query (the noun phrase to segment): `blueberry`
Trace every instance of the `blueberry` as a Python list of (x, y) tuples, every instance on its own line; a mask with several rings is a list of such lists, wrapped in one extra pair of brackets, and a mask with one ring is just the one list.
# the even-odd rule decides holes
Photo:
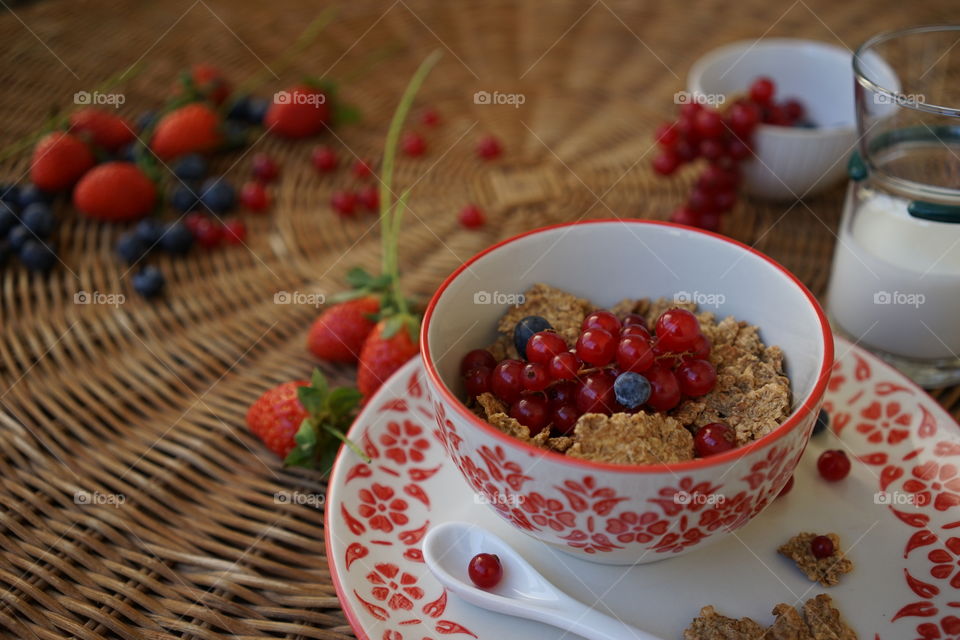
[(267, 111), (269, 109), (270, 103), (267, 99), (259, 97), (250, 97), (247, 109), (247, 121), (251, 124), (258, 125), (262, 124)]
[(125, 261), (131, 265), (141, 259), (149, 250), (151, 245), (147, 243), (144, 239), (134, 232), (128, 232), (121, 235), (115, 246), (116, 253)]
[(206, 175), (208, 168), (207, 160), (201, 155), (196, 153), (192, 153), (183, 156), (176, 161), (172, 166), (172, 170), (175, 175), (183, 180), (200, 180)]
[(4, 203), (0, 202), (0, 238), (5, 237), (9, 231), (18, 225), (20, 221), (13, 208)]
[(21, 215), (22, 224), (35, 235), (40, 238), (46, 238), (50, 236), (56, 228), (57, 222), (56, 218), (48, 205), (39, 202), (30, 205), (24, 209)]
[(192, 232), (182, 223), (176, 222), (169, 225), (159, 241), (161, 249), (172, 255), (182, 255), (188, 253), (193, 244), (194, 238)]
[(526, 345), (532, 335), (541, 331), (547, 330), (552, 328), (549, 322), (544, 318), (540, 316), (527, 316), (519, 321), (515, 327), (514, 332), (514, 344), (521, 358), (526, 358)]
[(135, 125), (138, 131), (143, 131), (153, 125), (158, 120), (158, 112), (151, 110), (149, 110), (142, 113), (136, 120)]
[(188, 212), (199, 208), (199, 189), (192, 183), (186, 184), (177, 184), (174, 188), (170, 195), (170, 202), (172, 207), (176, 210), (182, 212)]
[(235, 190), (231, 184), (223, 177), (207, 179), (203, 185), (201, 193), (201, 202), (214, 213), (222, 213), (228, 211), (234, 207), (235, 199)]
[(616, 379), (614, 383), (614, 390), (617, 401), (625, 407), (629, 409), (634, 409), (646, 403), (650, 397), (651, 391), (651, 386), (647, 378), (637, 373), (627, 371), (620, 374)]
[(145, 218), (138, 223), (134, 230), (135, 234), (141, 238), (146, 243), (150, 246), (157, 244), (165, 229), (160, 222), (153, 218)]
[(818, 414), (812, 434), (815, 436), (825, 431), (829, 428), (830, 419), (829, 414), (825, 409), (821, 409)]
[(19, 207), (20, 197), (20, 187), (15, 184), (2, 184), (0, 187), (0, 202), (4, 203), (11, 207)]
[(144, 152), (144, 147), (136, 140), (123, 146), (116, 154), (118, 161), (136, 163), (143, 154)]
[(18, 253), (21, 261), (30, 271), (39, 272), (45, 272), (50, 270), (56, 262), (56, 255), (52, 247), (39, 241), (32, 239), (28, 239), (21, 246)]
[(52, 200), (52, 195), (40, 189), (32, 184), (28, 184), (20, 189), (19, 194), (19, 204), (21, 208), (25, 208), (31, 204), (38, 202), (49, 204)]
[(161, 271), (156, 266), (146, 266), (133, 276), (133, 288), (141, 295), (148, 298), (158, 295), (162, 290), (165, 284), (165, 279)]
[(227, 118), (234, 120), (248, 121), (249, 113), (250, 97), (246, 95), (241, 95), (232, 101), (227, 112)]
[(7, 240), (10, 246), (13, 250), (18, 252), (25, 243), (29, 240), (35, 240), (34, 235), (25, 227), (21, 225), (18, 225), (9, 232), (7, 236)]

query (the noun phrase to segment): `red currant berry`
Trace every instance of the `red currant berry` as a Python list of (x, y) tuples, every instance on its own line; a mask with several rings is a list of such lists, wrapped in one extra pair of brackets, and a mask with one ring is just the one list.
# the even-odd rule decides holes
[(654, 135), (657, 142), (663, 147), (668, 148), (674, 146), (679, 139), (679, 133), (673, 123), (663, 123), (657, 127)]
[(493, 159), (499, 157), (502, 152), (502, 147), (498, 139), (490, 134), (481, 138), (477, 143), (476, 152), (479, 157), (485, 159)]
[(843, 479), (849, 474), (852, 465), (846, 453), (842, 450), (827, 450), (822, 453), (818, 459), (817, 467), (820, 474), (826, 481), (835, 482)]
[(698, 102), (686, 102), (680, 106), (679, 113), (681, 117), (688, 118), (693, 118), (705, 108)]
[(584, 379), (577, 393), (576, 402), (577, 409), (581, 414), (594, 413), (610, 414), (616, 404), (616, 400), (612, 377), (603, 372), (599, 372), (588, 376)]
[(523, 379), (524, 389), (528, 391), (542, 391), (551, 383), (551, 379), (548, 373), (547, 368), (540, 364), (534, 363), (529, 363), (524, 366), (523, 373)]
[(369, 211), (374, 212), (379, 211), (379, 186), (372, 184), (368, 184), (360, 187), (356, 194), (358, 204)]
[(571, 380), (576, 379), (578, 371), (581, 367), (581, 363), (577, 357), (572, 352), (566, 351), (556, 355), (549, 361), (548, 370), (550, 377), (555, 380)]
[(223, 238), (224, 230), (223, 226), (219, 221), (215, 221), (205, 216), (196, 222), (193, 232), (196, 240), (199, 245), (204, 248), (212, 248), (220, 244)]
[(439, 112), (435, 109), (429, 108), (424, 110), (420, 119), (424, 125), (432, 127), (440, 123), (441, 119)]
[(223, 236), (225, 241), (229, 244), (238, 245), (243, 243), (247, 235), (247, 229), (245, 223), (241, 220), (232, 219), (223, 223)]
[(714, 211), (710, 211), (700, 214), (698, 224), (697, 226), (702, 229), (713, 232), (717, 232), (720, 230), (721, 222), (721, 213)]
[(600, 310), (591, 313), (585, 317), (581, 325), (581, 331), (593, 328), (598, 328), (603, 329), (613, 335), (617, 335), (620, 331), (621, 327), (621, 322), (614, 314), (604, 310)]
[(716, 383), (716, 371), (714, 367), (709, 361), (698, 359), (683, 361), (676, 369), (676, 376), (681, 393), (690, 397), (700, 397), (712, 391)]
[(241, 189), (240, 194), (240, 202), (243, 207), (251, 211), (256, 212), (263, 211), (269, 207), (269, 197), (266, 188), (262, 183), (256, 181), (252, 181), (244, 184)]
[(196, 235), (196, 231), (201, 221), (208, 219), (207, 215), (197, 210), (186, 215), (184, 219), (184, 224), (193, 235)]
[(794, 485), (795, 479), (794, 481), (794, 476), (791, 475), (787, 482), (778, 494), (776, 498), (780, 498), (788, 494), (792, 489)]
[(712, 162), (718, 160), (725, 154), (726, 146), (719, 139), (713, 138), (701, 140), (698, 146), (699, 155), (707, 160)]
[(280, 169), (278, 164), (271, 158), (267, 154), (259, 153), (254, 155), (251, 161), (251, 170), (254, 177), (263, 182), (272, 182), (279, 174)]
[(496, 360), (492, 354), (485, 349), (474, 349), (465, 354), (460, 364), (460, 369), (461, 375), (465, 375), (469, 370), (480, 367), (486, 367), (492, 370), (497, 364)]
[(576, 354), (582, 361), (595, 366), (604, 366), (612, 362), (617, 352), (617, 341), (610, 332), (599, 328), (591, 328), (581, 333), (576, 344)]
[(738, 102), (732, 106), (729, 115), (729, 123), (730, 127), (737, 136), (744, 137), (749, 136), (760, 122), (761, 114), (760, 110), (753, 102)]
[(333, 171), (336, 168), (338, 161), (336, 153), (329, 147), (325, 146), (318, 146), (313, 149), (311, 153), (311, 161), (314, 167), (319, 171), (324, 173)]
[(580, 415), (576, 407), (570, 404), (564, 404), (553, 408), (551, 414), (551, 422), (555, 430), (562, 435), (568, 435), (572, 434)]
[(368, 161), (361, 159), (357, 159), (352, 166), (352, 172), (355, 178), (360, 179), (364, 179), (370, 177), (373, 173), (371, 165)]
[(560, 381), (550, 386), (547, 390), (547, 395), (551, 406), (554, 407), (575, 403), (577, 394), (579, 389), (579, 384), (573, 381)]
[(681, 396), (678, 383), (672, 370), (659, 366), (655, 366), (645, 370), (644, 375), (651, 384), (651, 394), (646, 404), (655, 411), (664, 412), (674, 408), (680, 402)]
[(733, 139), (728, 142), (727, 147), (727, 153), (734, 161), (741, 161), (749, 157), (752, 153), (750, 148), (747, 143), (741, 140)]
[(663, 313), (657, 320), (655, 329), (659, 344), (668, 351), (675, 352), (682, 352), (692, 347), (700, 333), (699, 323), (695, 315), (690, 311), (679, 308), (674, 308)]
[(711, 192), (699, 187), (695, 187), (688, 196), (687, 207), (693, 212), (700, 213), (712, 210), (715, 206)]
[(835, 547), (832, 539), (827, 536), (820, 535), (813, 538), (810, 543), (811, 554), (816, 558), (821, 559), (827, 558), (833, 555), (835, 551)]
[(474, 397), (490, 391), (490, 383), (491, 369), (485, 366), (481, 366), (469, 370), (464, 377), (464, 385), (469, 396)]
[(651, 338), (650, 332), (643, 326), (639, 325), (626, 325), (621, 331), (621, 338), (631, 336), (643, 338), (649, 342)]
[(670, 221), (678, 224), (695, 227), (700, 225), (699, 224), (700, 215), (689, 207), (685, 206), (677, 209), (671, 214)]
[(544, 427), (548, 425), (551, 413), (546, 398), (541, 394), (523, 395), (513, 402), (509, 411), (509, 415), (523, 425), (529, 428), (531, 437), (537, 435)]
[(782, 103), (782, 108), (791, 125), (804, 118), (806, 114), (805, 109), (802, 103), (795, 99), (789, 99)]
[(775, 93), (775, 84), (770, 78), (762, 76), (753, 81), (749, 88), (749, 96), (750, 100), (761, 105), (765, 105), (770, 103)]
[(732, 210), (737, 200), (737, 192), (731, 189), (716, 192), (713, 197), (713, 201), (716, 211), (722, 213)]
[(403, 135), (401, 142), (401, 150), (408, 156), (414, 157), (421, 156), (426, 151), (427, 145), (425, 139), (418, 133), (414, 132), (410, 132)]
[(704, 138), (717, 138), (721, 136), (725, 129), (722, 117), (717, 111), (705, 108), (697, 113), (694, 122), (697, 133)]
[(646, 330), (647, 325), (645, 317), (639, 314), (635, 313), (630, 313), (625, 315), (623, 319), (621, 324), (625, 327), (632, 326), (638, 326), (642, 327)]
[(497, 364), (492, 373), (490, 380), (490, 390), (499, 398), (505, 402), (511, 403), (519, 397), (523, 389), (523, 380), (522, 376), (524, 364), (519, 360), (506, 359)]
[(740, 180), (740, 176), (736, 169), (722, 167), (714, 164), (711, 164), (706, 166), (697, 181), (697, 188), (712, 194), (725, 189), (735, 189)]
[(556, 333), (552, 331), (542, 331), (535, 334), (528, 339), (526, 347), (526, 354), (528, 361), (544, 365), (548, 365), (554, 356), (569, 351), (566, 342)]
[(680, 159), (676, 153), (669, 150), (664, 150), (654, 158), (652, 165), (655, 172), (665, 176), (674, 173), (681, 163)]
[(711, 350), (711, 344), (708, 338), (700, 334), (694, 344), (690, 349), (690, 358), (695, 359), (708, 360)]
[(688, 139), (681, 139), (675, 146), (673, 150), (676, 155), (679, 164), (687, 163), (695, 159), (699, 152), (699, 148), (697, 144)]
[(355, 192), (344, 190), (337, 190), (332, 193), (330, 202), (333, 209), (342, 217), (352, 217), (356, 211), (357, 200)]
[(732, 429), (728, 426), (722, 423), (710, 423), (700, 428), (697, 432), (694, 438), (694, 444), (696, 455), (702, 458), (712, 456), (736, 448), (735, 436)]
[(647, 338), (640, 336), (628, 335), (620, 338), (617, 348), (617, 363), (622, 371), (629, 371), (637, 373), (642, 373), (654, 365), (654, 353)]
[(473, 557), (470, 562), (468, 568), (468, 573), (471, 580), (478, 587), (487, 589), (496, 586), (502, 578), (503, 572), (501, 562), (498, 556), (494, 554), (481, 553)]
[(458, 219), (461, 225), (468, 229), (476, 229), (482, 227), (485, 223), (485, 215), (482, 209), (475, 205), (471, 204), (463, 208), (458, 215)]

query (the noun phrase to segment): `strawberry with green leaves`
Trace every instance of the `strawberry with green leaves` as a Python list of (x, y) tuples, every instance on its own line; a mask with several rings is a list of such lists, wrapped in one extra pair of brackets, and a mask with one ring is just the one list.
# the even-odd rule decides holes
[(34, 149), (30, 171), (30, 178), (37, 187), (45, 191), (59, 191), (69, 188), (95, 164), (95, 158), (87, 144), (72, 134), (59, 131), (55, 131), (48, 134), (39, 140)]
[(97, 147), (111, 153), (117, 152), (125, 145), (136, 139), (133, 126), (119, 115), (94, 107), (87, 107), (72, 113), (69, 117), (70, 131), (82, 138), (86, 138)]
[(73, 202), (75, 207), (88, 218), (106, 222), (124, 222), (140, 218), (153, 210), (157, 196), (157, 191), (154, 183), (138, 164), (126, 162), (108, 162), (97, 166), (87, 172), (77, 184), (73, 192)]
[(272, 451), (284, 460), (284, 465), (319, 469), (325, 473), (330, 471), (340, 443), (344, 443), (365, 460), (370, 460), (360, 448), (346, 437), (345, 432), (349, 427), (360, 400), (360, 392), (350, 387), (330, 388), (321, 372), (315, 370), (310, 382), (294, 381), (284, 383), (268, 390), (249, 408), (246, 418), (249, 429)]
[(215, 110), (208, 105), (200, 102), (193, 102), (166, 113), (156, 124), (150, 144), (151, 148), (158, 157), (164, 160), (169, 160), (188, 153), (202, 153), (214, 150), (222, 143), (223, 137), (220, 128), (221, 119)]
[(352, 300), (348, 300), (331, 306), (321, 314), (310, 328), (307, 341), (309, 350), (317, 357), (325, 361), (350, 363), (358, 360), (360, 352), (367, 337), (374, 328), (381, 304), (377, 297), (365, 296)]

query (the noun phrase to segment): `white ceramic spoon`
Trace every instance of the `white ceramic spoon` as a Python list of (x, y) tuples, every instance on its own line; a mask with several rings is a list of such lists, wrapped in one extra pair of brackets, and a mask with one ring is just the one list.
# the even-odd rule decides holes
[[(432, 528), (424, 539), (422, 550), (426, 564), (440, 582), (467, 602), (488, 610), (545, 623), (592, 640), (662, 640), (650, 634), (587, 606), (572, 598), (552, 584), (500, 538), (479, 526), (461, 522), (447, 522)], [(499, 584), (489, 590), (477, 588), (468, 577), (468, 563), (478, 553), (490, 553), (499, 556), (503, 569), (503, 578)]]

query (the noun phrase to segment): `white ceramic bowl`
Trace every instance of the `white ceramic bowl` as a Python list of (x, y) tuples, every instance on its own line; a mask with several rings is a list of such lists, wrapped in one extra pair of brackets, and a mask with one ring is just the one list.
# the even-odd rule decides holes
[(744, 189), (753, 195), (776, 200), (789, 200), (817, 193), (835, 184), (845, 176), (847, 158), (854, 149), (856, 134), (852, 53), (842, 47), (811, 40), (778, 38), (738, 42), (712, 50), (694, 63), (688, 74), (688, 92), (695, 96), (731, 96), (745, 93), (752, 81), (759, 76), (768, 76), (776, 82), (778, 100), (792, 97), (801, 100), (816, 128), (810, 129), (760, 125), (754, 135), (754, 151), (757, 157), (744, 164)]
[[(810, 292), (785, 269), (751, 248), (718, 235), (666, 222), (608, 220), (550, 227), (523, 234), (488, 249), (465, 263), (440, 286), (426, 311), (421, 334), (421, 354), (427, 373), (427, 388), (446, 450), (478, 497), (518, 529), (547, 544), (594, 561), (613, 564), (648, 562), (698, 548), (703, 541), (719, 539), (752, 519), (773, 500), (790, 477), (810, 436), (833, 362), (833, 342), (825, 316)], [(606, 307), (626, 297), (686, 296), (700, 302), (701, 307), (760, 326), (763, 340), (783, 348), (796, 408), (780, 428), (755, 442), (713, 457), (672, 464), (630, 466), (589, 462), (538, 449), (502, 433), (473, 414), (461, 400), (465, 395), (458, 368), (465, 352), (494, 342), (497, 322), (516, 297), (537, 282), (549, 283)]]

